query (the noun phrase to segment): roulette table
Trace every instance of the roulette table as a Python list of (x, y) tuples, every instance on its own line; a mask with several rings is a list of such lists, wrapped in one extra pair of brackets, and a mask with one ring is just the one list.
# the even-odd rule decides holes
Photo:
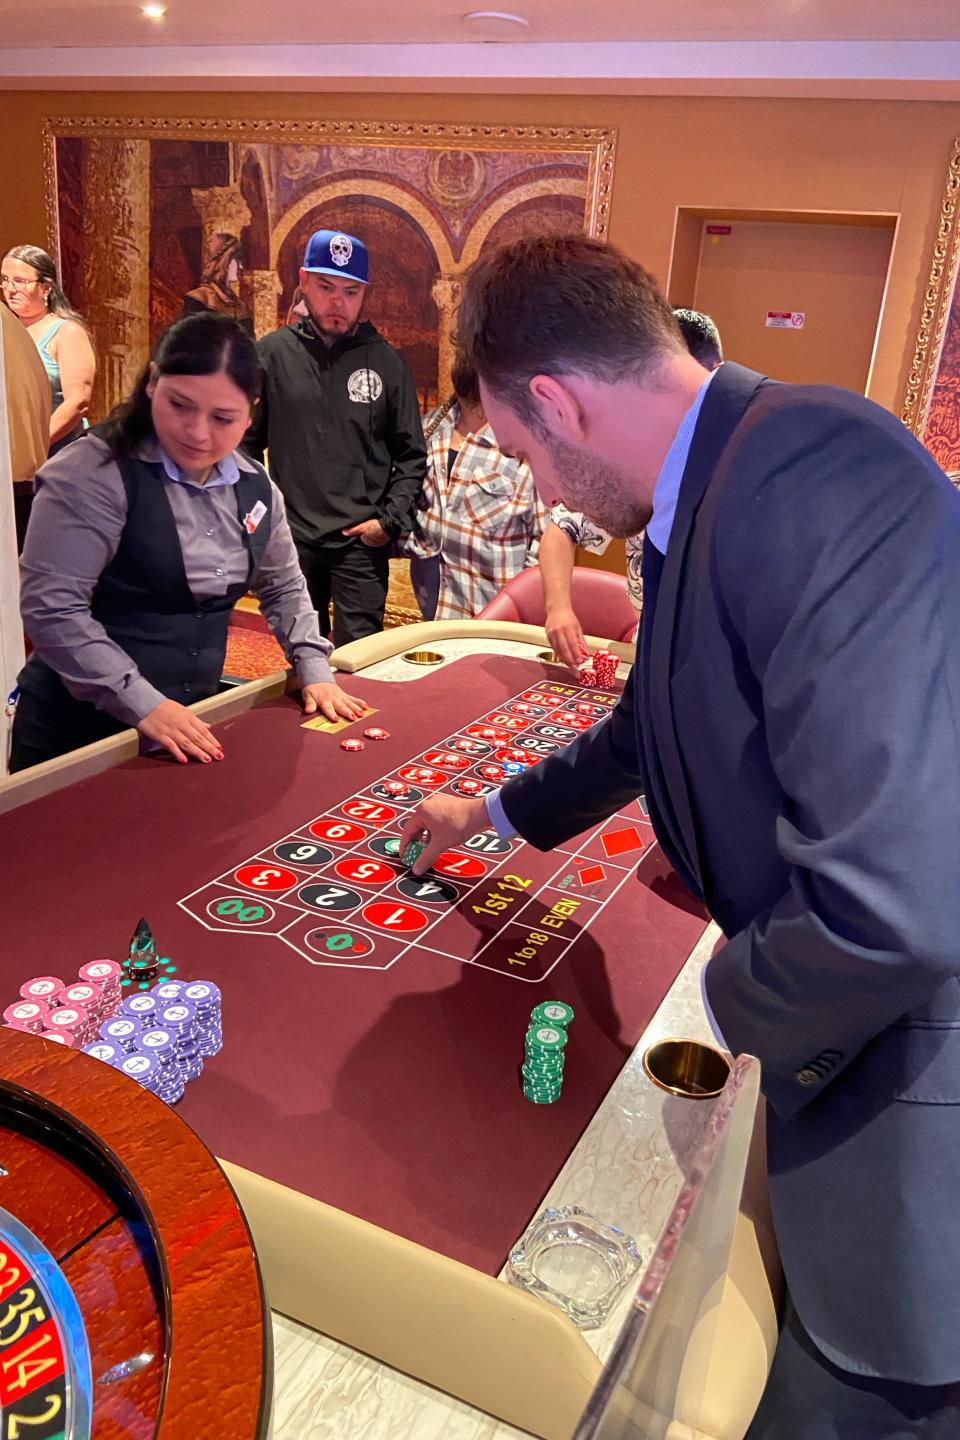
[[(222, 993), (224, 1046), (176, 1110), (223, 1163), (250, 1221), (274, 1307), (508, 1418), (532, 1426), (530, 1372), (555, 1375), (556, 1413), (569, 1411), (590, 1369), (583, 1339), (562, 1315), (495, 1279), (706, 928), (707, 916), (681, 887), (660, 853), (640, 797), (614, 817), (548, 854), (484, 831), (442, 857), (427, 878), (412, 877), (396, 854), (395, 839), (410, 808), (427, 792), (483, 793), (504, 782), (503, 764), (535, 764), (607, 715), (620, 690), (587, 689), (529, 645), (508, 643), (500, 626), (485, 647), (426, 661), (423, 641), (447, 630), (414, 626), (420, 649), (403, 653), (395, 631), (337, 652), (342, 684), (370, 707), (364, 719), (342, 729), (306, 726), (279, 676), (203, 703), (227, 756), (221, 764), (183, 767), (137, 754), (135, 740), (121, 736), (17, 777), (0, 786), (0, 839), (9, 883), (0, 907), (5, 943), (0, 978), (12, 998), (24, 978), (57, 969), (49, 957), (69, 951), (68, 969), (102, 955), (121, 959), (133, 924), (143, 914), (181, 976), (210, 979)], [(543, 1107), (524, 1100), (519, 1078), (530, 1008), (557, 997), (575, 1010), (561, 1098)], [(387, 732), (352, 752), (340, 744), (370, 729)], [(468, 1354), (457, 1341), (466, 1305), (474, 1328)], [(548, 1434), (552, 1423), (538, 1399), (536, 1424)], [(66, 1055), (86, 1069), (99, 1068), (88, 1056)]]
[[(237, 1199), (209, 1151), (168, 1108), (109, 1067), (33, 1035), (4, 1028), (0, 1030), (0, 1434), (4, 1440), (172, 1440), (209, 1433), (213, 1422), (226, 1434), (259, 1440), (268, 1435), (272, 1398), (271, 1332), (256, 1258)], [(228, 1308), (234, 1320), (228, 1332), (220, 1332), (221, 1316)]]

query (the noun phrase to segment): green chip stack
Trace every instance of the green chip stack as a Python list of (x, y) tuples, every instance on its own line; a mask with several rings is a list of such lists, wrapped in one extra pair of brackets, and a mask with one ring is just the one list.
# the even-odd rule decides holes
[(525, 1036), (525, 1057), (521, 1072), (524, 1097), (533, 1104), (551, 1104), (560, 1098), (564, 1063), (564, 1052), (568, 1039), (566, 1027), (572, 1022), (574, 1015), (572, 1008), (562, 1002), (548, 1001), (535, 1007), (531, 1016), (531, 1024)]

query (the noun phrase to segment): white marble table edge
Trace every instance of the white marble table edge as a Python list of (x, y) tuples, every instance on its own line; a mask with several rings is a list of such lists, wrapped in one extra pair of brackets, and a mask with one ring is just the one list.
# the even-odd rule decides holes
[[(695, 947), (588, 1126), (538, 1208), (575, 1203), (634, 1234), (642, 1243), (650, 1244), (662, 1228), (678, 1188), (680, 1173), (673, 1150), (677, 1142), (675, 1122), (671, 1144), (663, 1121), (664, 1107), (674, 1105), (674, 1123), (686, 1102), (674, 1102), (651, 1084), (642, 1070), (642, 1057), (649, 1046), (668, 1035), (711, 1041), (711, 1029), (701, 1001), (700, 973), (720, 933), (712, 923)], [(525, 1433), (343, 1344), (276, 1313), (273, 1318), (275, 1350), (275, 1396), (272, 1440), (518, 1440)], [(627, 1290), (603, 1327), (585, 1335), (602, 1359), (608, 1353), (631, 1297)], [(628, 1148), (632, 1165), (640, 1168), (633, 1178), (613, 1162)], [(617, 1215), (597, 1213), (602, 1207), (610, 1211), (609, 1191), (618, 1187)], [(607, 1203), (598, 1205), (598, 1192)]]

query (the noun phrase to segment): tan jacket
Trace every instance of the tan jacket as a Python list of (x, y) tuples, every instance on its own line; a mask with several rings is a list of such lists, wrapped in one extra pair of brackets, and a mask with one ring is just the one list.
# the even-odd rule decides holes
[(0, 301), (0, 329), (2, 337), (12, 476), (14, 482), (30, 480), (46, 458), (49, 445), (49, 425), (52, 403), (50, 382), (35, 343), (22, 322)]

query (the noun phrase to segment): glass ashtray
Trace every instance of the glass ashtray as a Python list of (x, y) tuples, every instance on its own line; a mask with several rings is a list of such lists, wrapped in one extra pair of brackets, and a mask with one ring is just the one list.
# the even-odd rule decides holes
[(546, 1209), (535, 1218), (509, 1254), (510, 1278), (515, 1284), (563, 1310), (581, 1330), (602, 1325), (627, 1281), (640, 1270), (641, 1258), (635, 1239), (615, 1227), (602, 1223), (579, 1206)]

